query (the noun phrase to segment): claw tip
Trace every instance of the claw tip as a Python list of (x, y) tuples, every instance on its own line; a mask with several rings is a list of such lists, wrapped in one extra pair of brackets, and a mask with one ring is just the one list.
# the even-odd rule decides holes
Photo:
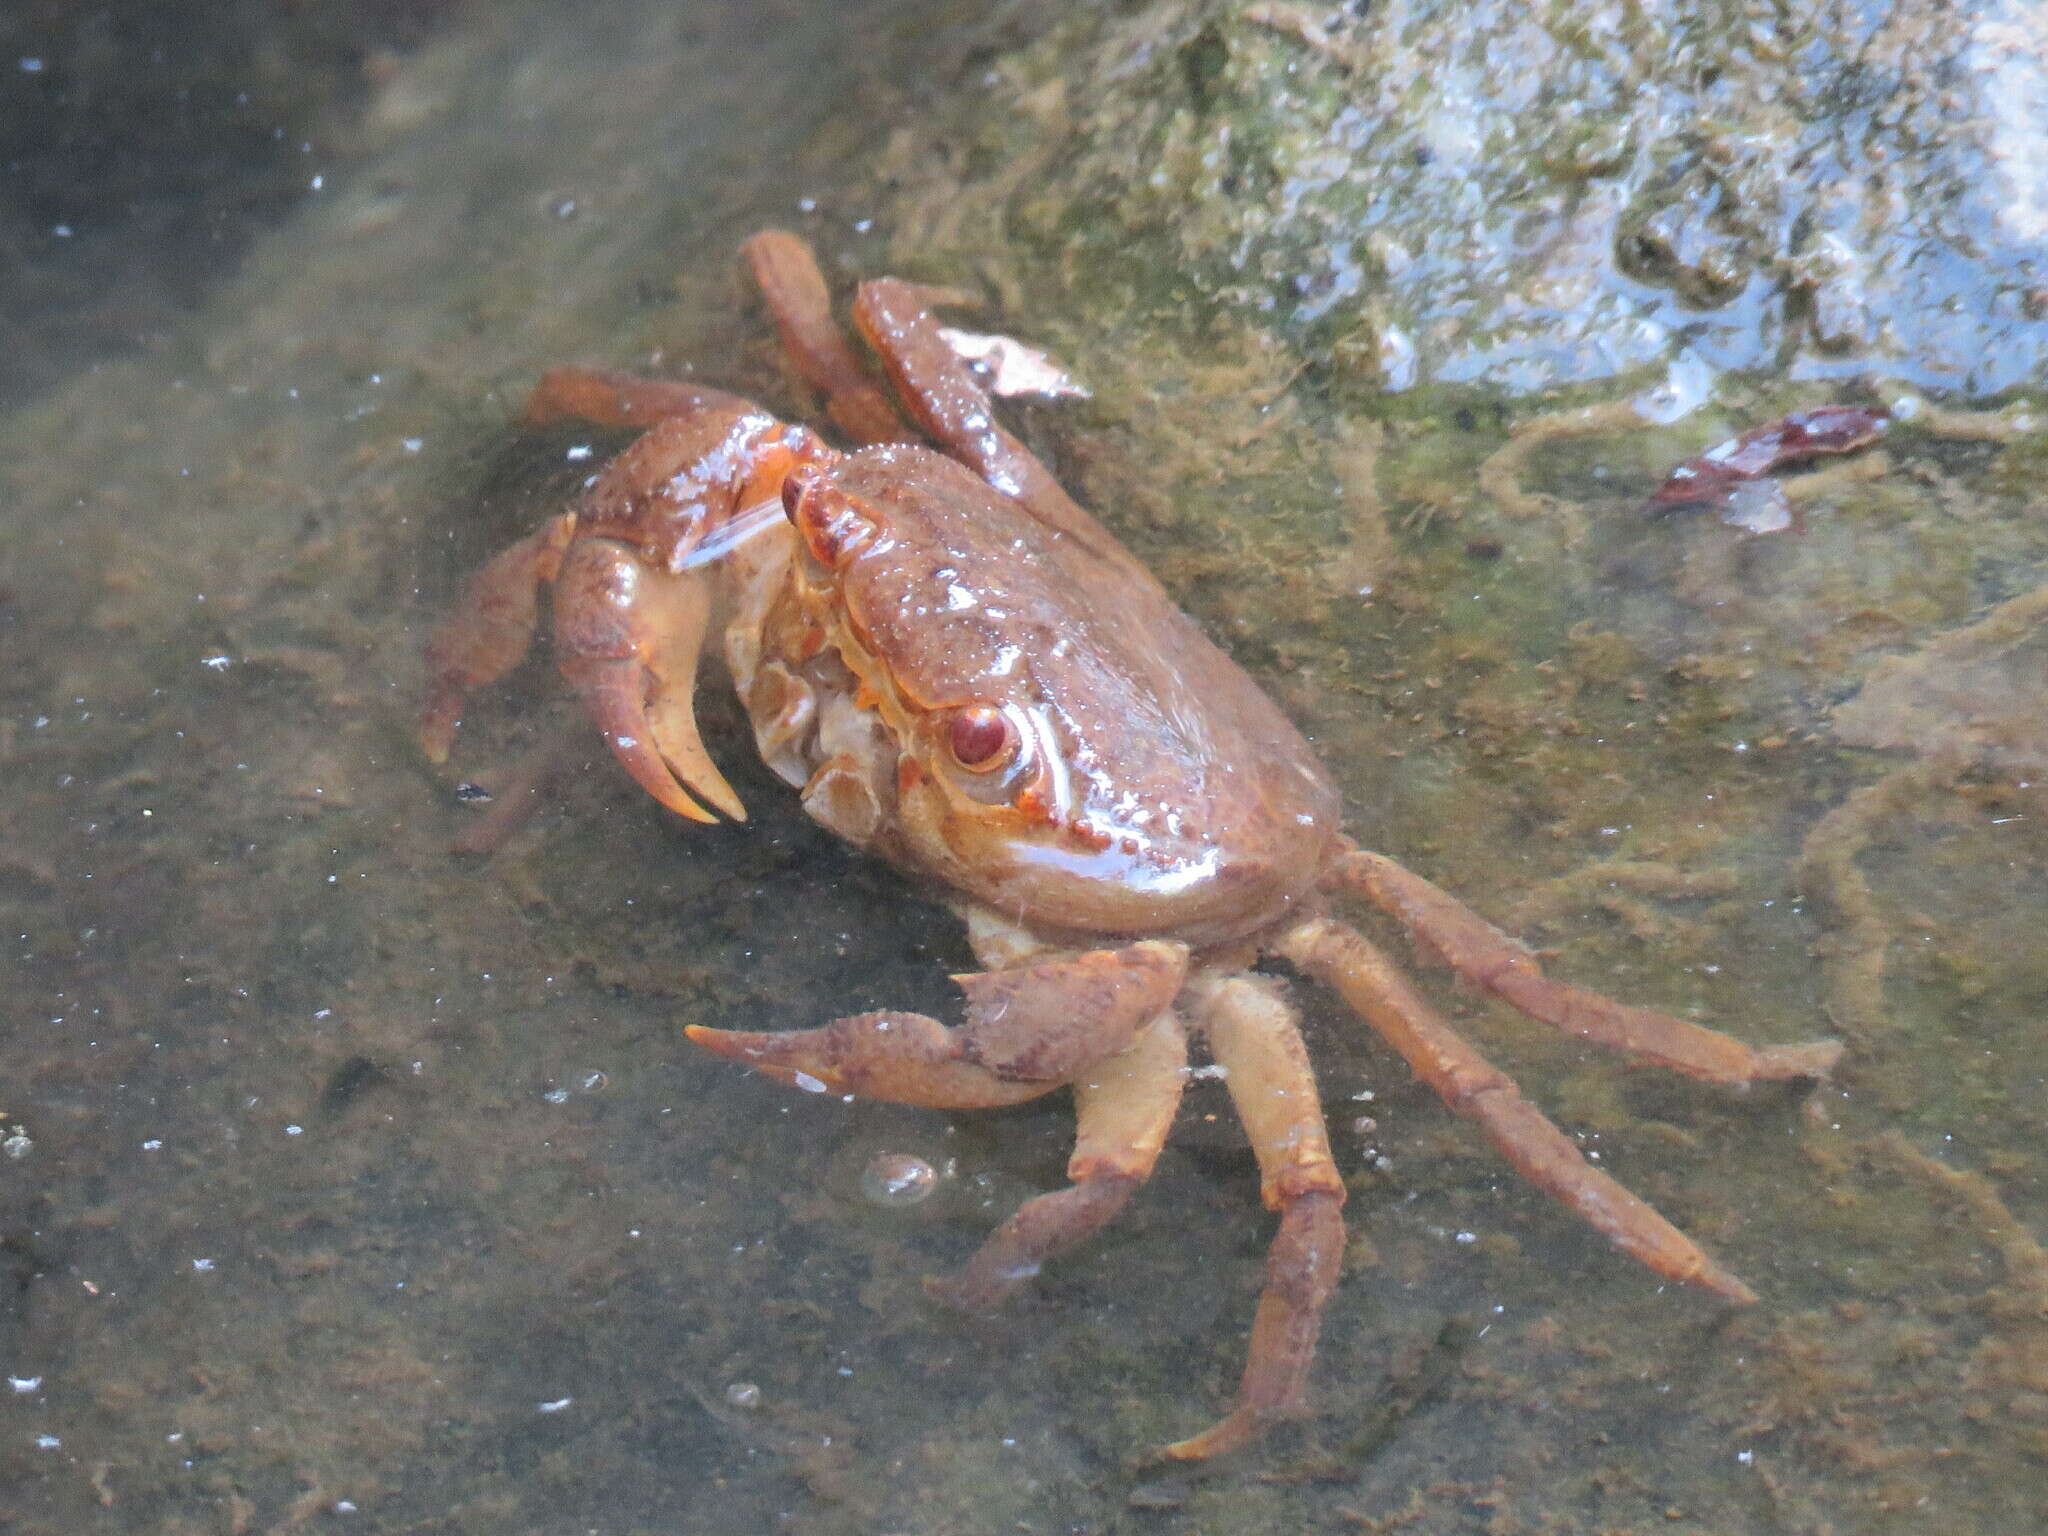
[(1744, 1305), (1756, 1303), (1759, 1297), (1746, 1283), (1726, 1269), (1710, 1261), (1700, 1271), (1689, 1277), (1694, 1283), (1734, 1303)]

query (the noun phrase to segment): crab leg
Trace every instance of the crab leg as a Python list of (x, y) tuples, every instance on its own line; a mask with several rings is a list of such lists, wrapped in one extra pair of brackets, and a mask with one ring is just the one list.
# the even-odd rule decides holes
[(574, 514), (561, 514), (500, 553), (473, 575), (452, 614), (436, 629), (427, 646), (428, 690), (418, 729), (425, 756), (436, 764), (447, 761), (468, 694), (509, 672), (526, 655), (536, 623), (538, 588), (554, 580), (578, 524)]
[(1181, 1101), (1186, 1063), (1185, 1031), (1169, 1008), (1157, 1014), (1128, 1047), (1074, 1080), (1077, 1141), (1067, 1169), (1068, 1187), (1031, 1198), (995, 1230), (967, 1264), (953, 1276), (927, 1279), (926, 1288), (935, 1298), (967, 1311), (994, 1307), (1040, 1270), (1045, 1261), (1090, 1237), (1120, 1212), (1132, 1194), (1152, 1173)]
[(1587, 1162), (1567, 1136), (1521, 1096), (1517, 1087), (1445, 1024), (1377, 947), (1352, 928), (1327, 918), (1314, 918), (1285, 931), (1273, 949), (1331, 986), (1395, 1049), (1454, 1112), (1475, 1120), (1496, 1148), (1528, 1180), (1570, 1208), (1620, 1248), (1668, 1279), (1696, 1284), (1739, 1303), (1756, 1300), (1754, 1293), (1649, 1205)]
[(744, 241), (740, 251), (776, 325), (785, 354), (806, 383), (824, 397), (828, 415), (845, 432), (862, 444), (913, 441), (915, 435), (906, 427), (889, 398), (866, 374), (831, 314), (829, 291), (811, 248), (801, 237), (783, 230), (769, 228)]
[(919, 425), (947, 450), (978, 473), (995, 490), (1018, 501), (1048, 528), (1073, 538), (1128, 577), (1156, 589), (1156, 579), (1091, 514), (1075, 503), (1032, 451), (997, 422), (989, 397), (969, 368), (939, 334), (939, 326), (929, 310), (933, 303), (954, 301), (957, 295), (892, 278), (881, 278), (862, 283), (852, 310), (857, 327), (879, 357)]
[(1341, 1211), (1347, 1193), (1330, 1152), (1313, 1073), (1293, 1009), (1275, 985), (1260, 978), (1237, 976), (1193, 982), (1188, 990), (1260, 1165), (1263, 1202), (1282, 1217), (1272, 1244), (1237, 1404), (1225, 1418), (1199, 1435), (1162, 1448), (1160, 1455), (1186, 1461), (1225, 1453), (1253, 1439), (1275, 1420), (1305, 1413), (1306, 1382), (1318, 1339), (1322, 1310), (1337, 1281), (1345, 1239)]
[(782, 1032), (727, 1031), (690, 1025), (687, 1036), (708, 1049), (797, 1086), (936, 1108), (986, 1108), (1016, 1103), (1044, 1094), (1128, 1047), (1141, 1028), (1169, 1006), (1185, 975), (1186, 948), (1176, 943), (1144, 940), (1115, 951), (1101, 950), (1042, 959), (1008, 970), (954, 976), (966, 997), (966, 1024), (952, 1029), (921, 1013), (882, 1012), (843, 1017), (817, 1029)]
[(618, 371), (562, 366), (544, 372), (529, 397), (521, 417), (528, 429), (564, 420), (579, 420), (606, 427), (646, 429), (670, 418), (744, 414), (757, 409), (746, 399), (719, 389), (671, 380), (653, 380)]
[[(1156, 587), (1156, 579), (1090, 514), (1073, 501), (1039, 459), (996, 420), (986, 391), (941, 335), (931, 308), (972, 303), (972, 296), (952, 289), (881, 277), (861, 284), (853, 308), (854, 322), (878, 357), (921, 428), (998, 491), (1023, 503), (1044, 525), (1078, 540), (1133, 579)], [(826, 396), (828, 412), (843, 429), (867, 444), (902, 440), (906, 435), (886, 395), (868, 380), (832, 320), (826, 286), (808, 243), (789, 231), (767, 230), (751, 238), (742, 249), (793, 364), (808, 383)]]
[(1733, 1084), (1806, 1077), (1826, 1077), (1842, 1050), (1841, 1041), (1827, 1040), (1759, 1047), (1673, 1016), (1633, 1006), (1546, 977), (1528, 950), (1444, 891), (1385, 856), (1353, 848), (1337, 863), (1334, 880), (1394, 917), (1466, 979), (1499, 996), (1529, 1017), (1592, 1043), (1705, 1080)]

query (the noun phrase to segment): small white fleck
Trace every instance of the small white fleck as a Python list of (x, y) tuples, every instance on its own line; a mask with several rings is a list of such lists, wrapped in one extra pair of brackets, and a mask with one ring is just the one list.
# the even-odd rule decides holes
[(407, 453), (417, 453), (421, 451), (424, 445), (424, 439), (417, 437), (408, 437), (401, 440), (401, 446)]
[(1476, 1234), (1469, 1231), (1461, 1231), (1454, 1234), (1454, 1241), (1461, 1244), (1468, 1244), (1476, 1242)]
[(217, 671), (225, 671), (234, 663), (231, 656), (224, 654), (217, 654), (201, 658), (201, 664), (209, 669)]
[(303, 1127), (297, 1124), (287, 1124), (284, 1128), (284, 1133), (288, 1136), (296, 1137), (303, 1134)]
[(7, 1378), (9, 1387), (17, 1394), (25, 1394), (33, 1392), (40, 1388), (43, 1380), (42, 1376), (26, 1377), (16, 1377), (11, 1375)]
[(34, 1443), (38, 1449), (51, 1450), (60, 1448), (62, 1443), (60, 1437), (45, 1433), (34, 1436)]
[(40, 73), (44, 68), (44, 61), (41, 57), (25, 56), (18, 59), (18, 68), (25, 73)]
[(579, 462), (587, 460), (592, 457), (593, 449), (589, 443), (570, 446), (565, 453), (565, 459), (571, 462)]
[(194, 1258), (191, 1262), (192, 1268), (195, 1272), (204, 1273), (211, 1273), (215, 1268), (215, 1260), (208, 1258)]
[(323, 190), (324, 186), (324, 176), (317, 174), (310, 179), (309, 186), (310, 190), (317, 192)]
[(1735, 1458), (1739, 1464), (1746, 1466), (1753, 1464), (1754, 1458), (1754, 1451), (1744, 1450), (1737, 1453)]
[(798, 1070), (793, 1075), (794, 1085), (803, 1091), (810, 1093), (823, 1093), (827, 1091), (827, 1085), (812, 1075)]
[(572, 1396), (566, 1396), (561, 1399), (538, 1403), (537, 1411), (545, 1414), (558, 1412), (571, 1406), (574, 1400)]

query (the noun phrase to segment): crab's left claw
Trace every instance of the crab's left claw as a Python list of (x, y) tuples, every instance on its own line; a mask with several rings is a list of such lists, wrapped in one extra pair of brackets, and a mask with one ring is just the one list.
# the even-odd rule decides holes
[(556, 652), (561, 672), (575, 686), (595, 722), (628, 773), (663, 806), (700, 823), (717, 820), (699, 799), (733, 820), (745, 820), (745, 808), (705, 751), (691, 707), (698, 661), (710, 616), (710, 579), (701, 571), (670, 572), (645, 565), (630, 547), (608, 539), (585, 539), (571, 546), (557, 582), (554, 601)]
[(1018, 1103), (1061, 1086), (1128, 1048), (1141, 1030), (1171, 1004), (1186, 974), (1187, 947), (1165, 941), (1141, 941), (1118, 949), (1054, 955), (1006, 970), (955, 976), (967, 1002), (965, 1024), (950, 1028), (923, 1014), (889, 1012), (848, 1016), (816, 1029), (767, 1033), (688, 1027), (689, 1039), (717, 1053), (809, 1091), (847, 1092), (892, 1102), (940, 1108), (987, 1108)]

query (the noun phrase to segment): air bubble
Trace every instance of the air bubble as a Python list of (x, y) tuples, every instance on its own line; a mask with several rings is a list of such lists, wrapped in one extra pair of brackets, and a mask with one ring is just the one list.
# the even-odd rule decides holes
[(861, 1175), (860, 1187), (863, 1197), (876, 1205), (897, 1208), (915, 1205), (928, 1198), (936, 1186), (939, 1176), (931, 1164), (911, 1154), (880, 1152), (870, 1159)]

